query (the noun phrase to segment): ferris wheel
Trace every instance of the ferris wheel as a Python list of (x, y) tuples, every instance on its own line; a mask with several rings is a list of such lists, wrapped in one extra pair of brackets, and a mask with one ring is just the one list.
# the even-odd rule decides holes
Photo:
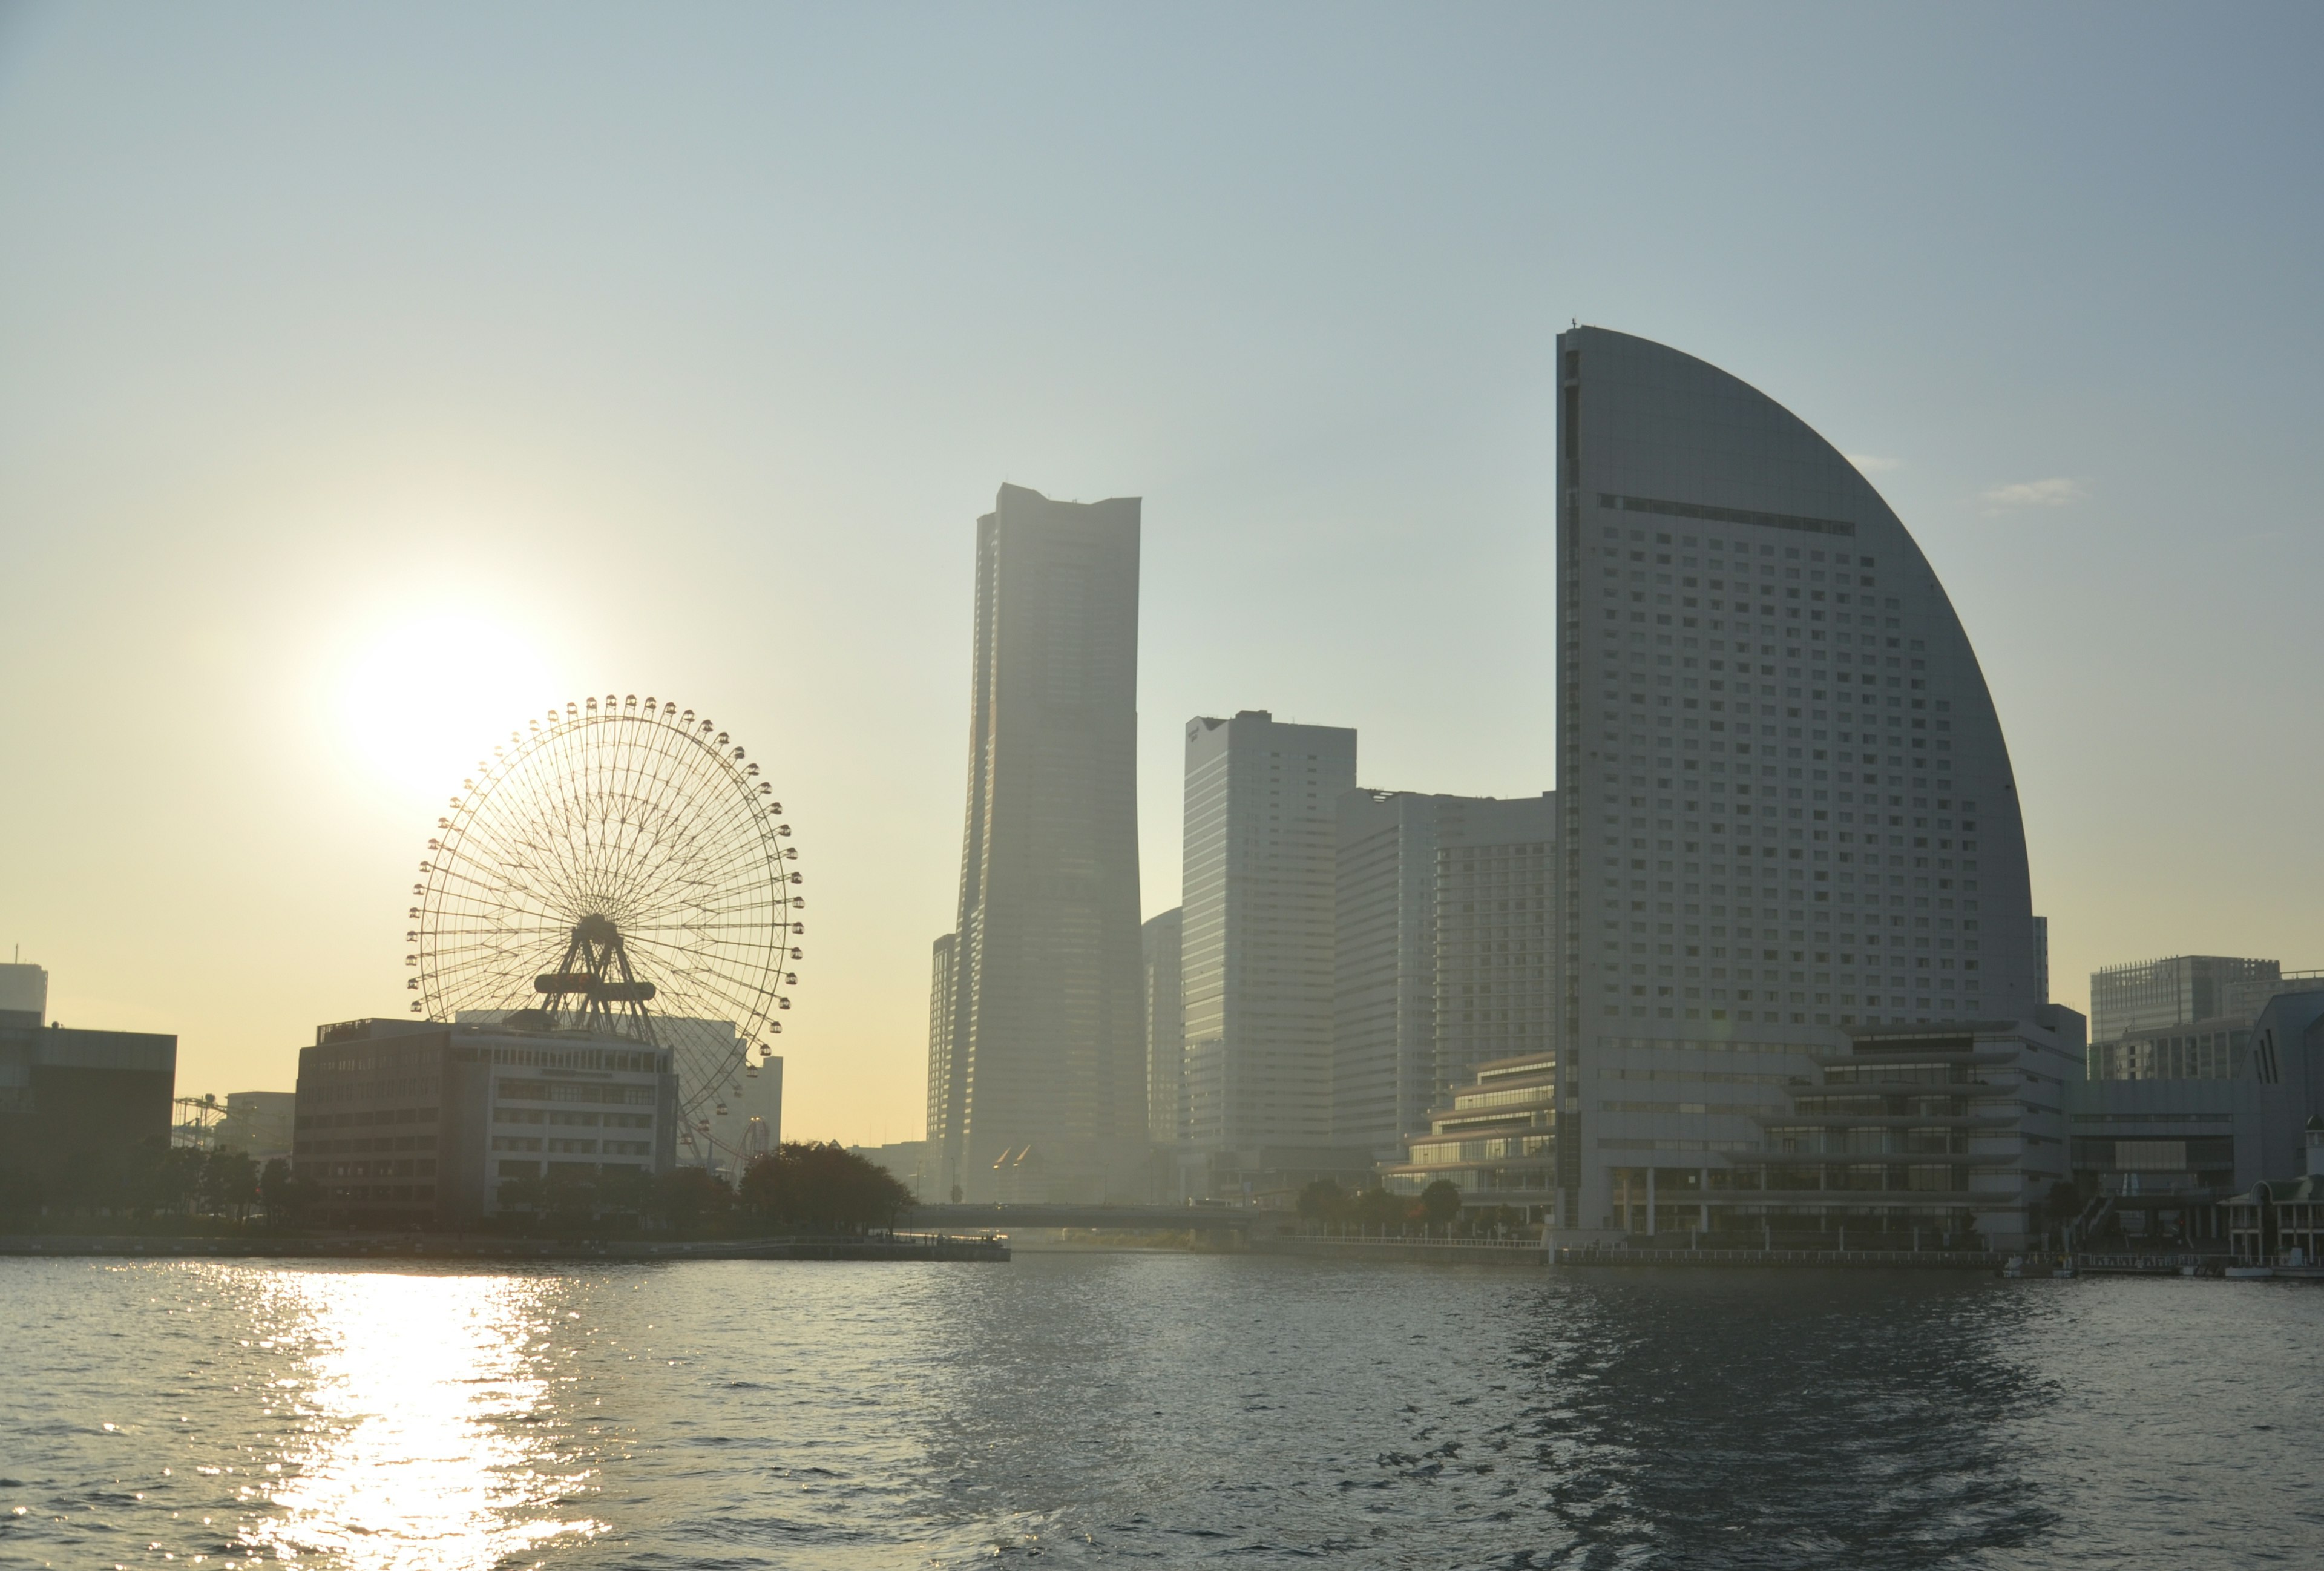
[(806, 927), (791, 829), (757, 763), (710, 719), (650, 698), (605, 696), (550, 711), (492, 751), (437, 822), (410, 911), (412, 1011), (437, 1021), (493, 1021), (516, 1030), (590, 1030), (671, 1049), (678, 1077), (680, 1144), (699, 1160), (714, 1155), (712, 1113), (722, 1114), (781, 1029)]

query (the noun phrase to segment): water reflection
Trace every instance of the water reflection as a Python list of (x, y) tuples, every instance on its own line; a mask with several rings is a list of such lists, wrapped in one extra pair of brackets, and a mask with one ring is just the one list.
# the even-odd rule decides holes
[(281, 1437), (283, 1481), (272, 1492), (272, 1511), (244, 1522), (244, 1542), (278, 1558), (311, 1557), (365, 1571), (453, 1571), (537, 1560), (558, 1544), (593, 1538), (604, 1525), (568, 1511), (567, 1499), (588, 1485), (589, 1467), (557, 1450), (562, 1427), (552, 1423), (552, 1337), (558, 1282), (551, 1279), (285, 1271), (268, 1274), (256, 1318), (276, 1343), (299, 1354), (264, 1415), (296, 1428)]
[(2038, 1463), (2021, 1440), (2023, 1419), (2054, 1399), (2054, 1387), (2025, 1371), (2026, 1320), (2047, 1301), (1951, 1279), (1901, 1281), (1879, 1275), (1680, 1272), (1648, 1280), (1602, 1280), (1552, 1295), (1555, 1311), (1516, 1356), (1533, 1376), (1536, 1404), (1523, 1421), (1549, 1513), (1570, 1532), (1569, 1563), (1582, 1565), (1927, 1566), (2030, 1545), (2057, 1520)]

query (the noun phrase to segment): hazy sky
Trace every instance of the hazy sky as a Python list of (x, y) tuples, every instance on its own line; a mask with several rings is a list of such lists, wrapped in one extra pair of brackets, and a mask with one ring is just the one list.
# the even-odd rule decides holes
[(483, 748), (523, 716), (593, 691), (669, 695), (713, 716), (767, 766), (798, 825), (816, 916), (787, 1049), (791, 1133), (878, 1141), (919, 1135), (928, 942), (951, 924), (963, 805), (973, 521), (1004, 478), (1065, 498), (1144, 497), (1141, 805), (1147, 910), (1176, 901), (1182, 723), (1243, 707), (1360, 728), (1366, 784), (1508, 796), (1552, 784), (1552, 335), (1577, 317), (1705, 356), (1778, 399), (1862, 462), (1940, 570), (1982, 659), (2017, 766), (2058, 995), (2079, 1004), (2092, 965), (2200, 949), (2324, 966), (2318, 432), (2324, 428), (2324, 12), (2311, 6), (595, 6), (0, 7), (0, 943), (47, 966), (65, 1023), (179, 1032), (182, 1091), (287, 1087), (316, 1022), (404, 1010), (406, 894), (438, 805)]

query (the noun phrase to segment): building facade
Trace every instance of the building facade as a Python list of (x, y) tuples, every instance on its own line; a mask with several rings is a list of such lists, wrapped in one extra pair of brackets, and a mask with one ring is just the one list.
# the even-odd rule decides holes
[(1554, 1030), (1555, 815), (1553, 795), (1508, 799), (1360, 790), (1342, 796), (1338, 814), (1335, 889), (1335, 985), (1333, 1091), (1334, 1141), (1395, 1155), (1484, 1063), (1548, 1048)]
[(1147, 920), (1141, 933), (1146, 984), (1148, 1140), (1155, 1147), (1174, 1148), (1178, 1138), (1185, 1093), (1185, 1039), (1181, 996), (1182, 976), (1182, 909), (1176, 908)]
[(1537, 1050), (1477, 1067), (1469, 1083), (1455, 1088), (1442, 1107), (1430, 1112), (1427, 1135), (1414, 1138), (1404, 1159), (1381, 1166), (1382, 1187), (1393, 1192), (1416, 1196), (1435, 1181), (1451, 1182), (1461, 1193), (1464, 1207), (1510, 1206), (1521, 1208), (1527, 1222), (1547, 1221), (1554, 1215), (1557, 1184), (1556, 1139), (1562, 1084), (1555, 1050)]
[(1425, 1129), (1435, 1087), (1438, 827), (1443, 799), (1422, 793), (1359, 789), (1341, 795), (1336, 805), (1333, 943), (1334, 991), (1330, 1076), (1332, 1138), (1335, 1143), (1366, 1148), (1380, 1158), (1397, 1153), (1405, 1137)]
[[(2110, 1042), (2131, 1035), (2242, 1013), (2255, 1014), (2282, 974), (2278, 960), (2216, 956), (2181, 956), (2102, 968), (2090, 974), (2090, 1039), (2093, 1043)], [(2231, 991), (2248, 1003), (2237, 1009), (2229, 1000)]]
[(1429, 1104), (1441, 1107), (1486, 1064), (1540, 1056), (1554, 1049), (1559, 1021), (1554, 980), (1560, 951), (1556, 804), (1553, 791), (1531, 799), (1446, 798), (1438, 823), (1435, 878), (1434, 1063)]
[(1097, 1199), (1142, 1184), (1146, 1155), (1147, 1086), (1135, 779), (1139, 503), (1130, 498), (1085, 504), (1053, 502), (1028, 489), (1003, 485), (993, 511), (978, 521), (968, 784), (947, 1078), (940, 1136), (939, 1187), (961, 1185), (970, 1200), (990, 1199), (995, 1163), (1005, 1151), (1035, 1146), (1057, 1198)]
[(674, 1167), (678, 1135), (677, 1079), (669, 1049), (585, 1031), (511, 1031), (497, 1025), (362, 1020), (318, 1027), (315, 1045), (300, 1049), (293, 1140), (293, 1171), (314, 1185), (322, 1219), (345, 1227), (460, 1226), (518, 1203), (503, 1187), (512, 1180), (648, 1176)]
[(0, 1167), (17, 1168), (46, 1184), (69, 1167), (87, 1168), (100, 1189), (123, 1175), (140, 1147), (166, 1147), (171, 1135), (177, 1040), (173, 1035), (82, 1030), (37, 1024), (44, 1003), (14, 1013), (20, 1023), (0, 1026)]
[(1245, 710), (1230, 718), (1197, 717), (1186, 726), (1182, 977), (1187, 1089), (1185, 1187), (1204, 1193), (1240, 1194), (1246, 1187), (1289, 1183), (1299, 1173), (1368, 1172), (1370, 1158), (1344, 1161), (1333, 1145), (1331, 1087), (1333, 1020), (1337, 802), (1355, 784), (1357, 738), (1353, 729), (1277, 722), (1265, 710)]
[(958, 1181), (956, 1160), (948, 1167), (945, 1160), (946, 1132), (957, 1113), (954, 1082), (953, 1013), (957, 998), (956, 935), (949, 933), (936, 939), (932, 947), (929, 1000), (927, 1083), (926, 1117), (918, 1184), (923, 1190), (934, 1189), (933, 1198), (945, 1199)]
[(1734, 376), (1664, 346), (1592, 327), (1559, 337), (1558, 790), (1563, 874), (1559, 997), (1582, 1127), (1566, 1129), (1568, 1226), (1618, 1225), (1618, 1180), (1664, 1163), (1716, 1175), (1762, 1149), (1761, 1093), (1716, 1077), (1745, 1054), (1759, 1074), (1808, 1078), (1849, 1029), (1997, 1021), (2032, 1023), (2042, 993), (2021, 817), (2002, 728), (1971, 647), (1931, 567), (1902, 523), (1851, 463), (1801, 420)]

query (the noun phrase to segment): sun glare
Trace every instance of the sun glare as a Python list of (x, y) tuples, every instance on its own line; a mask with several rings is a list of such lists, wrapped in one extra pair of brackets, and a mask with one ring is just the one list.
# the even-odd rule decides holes
[(507, 624), (477, 615), (444, 613), (387, 631), (353, 654), (339, 682), (335, 705), (342, 744), (356, 767), (395, 791), (426, 795), (451, 789), (512, 730), (566, 697), (540, 651)]

